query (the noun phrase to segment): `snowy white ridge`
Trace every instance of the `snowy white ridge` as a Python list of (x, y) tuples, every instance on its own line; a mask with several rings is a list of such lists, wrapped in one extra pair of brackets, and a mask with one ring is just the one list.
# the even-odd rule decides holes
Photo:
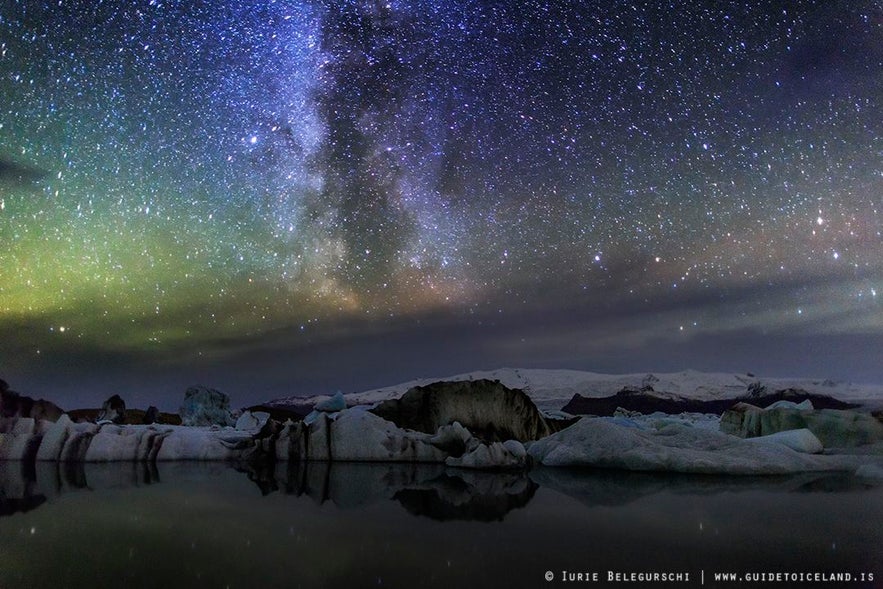
[[(501, 368), (488, 371), (476, 371), (450, 376), (418, 379), (391, 386), (345, 395), (348, 405), (369, 405), (385, 400), (399, 397), (412, 387), (425, 385), (439, 381), (454, 381), (483, 379), (498, 380), (507, 387), (523, 389), (541, 410), (560, 409), (577, 393), (585, 397), (596, 398), (613, 395), (626, 387), (640, 388), (649, 385), (657, 392), (669, 393), (692, 399), (707, 400), (736, 397), (747, 394), (749, 386), (759, 383), (770, 393), (784, 389), (793, 388), (846, 401), (875, 406), (883, 406), (883, 385), (844, 383), (821, 379), (797, 378), (767, 378), (749, 374), (707, 373), (690, 370), (674, 373), (640, 373), (615, 375), (573, 370)], [(275, 405), (314, 403), (329, 399), (331, 395), (319, 395), (307, 398), (293, 397), (271, 401)]]

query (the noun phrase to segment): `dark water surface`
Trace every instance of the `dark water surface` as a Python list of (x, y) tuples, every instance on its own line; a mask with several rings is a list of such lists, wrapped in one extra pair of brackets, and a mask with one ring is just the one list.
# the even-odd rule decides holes
[[(0, 588), (33, 587), (502, 587), (609, 586), (632, 587), (768, 586), (883, 587), (883, 488), (850, 476), (812, 475), (782, 478), (694, 477), (538, 468), (527, 474), (476, 473), (435, 466), (344, 464), (279, 467), (258, 471), (221, 464), (173, 463), (151, 467), (129, 464), (89, 465), (59, 469), (56, 464), (40, 464), (30, 472), (17, 463), (0, 463)], [(741, 583), (714, 581), (714, 573), (851, 573), (853, 582)], [(609, 582), (610, 573), (683, 573), (687, 582)], [(578, 573), (598, 575), (598, 582), (565, 581)]]

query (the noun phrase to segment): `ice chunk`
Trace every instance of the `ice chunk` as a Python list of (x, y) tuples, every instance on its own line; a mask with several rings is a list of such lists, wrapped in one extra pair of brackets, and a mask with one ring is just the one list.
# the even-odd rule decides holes
[(804, 429), (790, 430), (753, 438), (746, 438), (745, 441), (751, 443), (761, 443), (782, 444), (798, 452), (810, 454), (817, 454), (823, 452), (823, 445), (819, 440), (809, 429), (803, 428)]
[[(331, 455), (335, 460), (428, 462), (442, 462), (446, 455), (430, 443), (430, 435), (401, 429), (393, 423), (366, 411), (344, 410), (335, 421), (321, 420), (325, 427), (330, 427)], [(315, 458), (321, 459), (320, 455)]]
[(0, 460), (25, 460), (32, 452), (36, 454), (36, 449), (34, 445), (39, 443), (39, 438), (30, 433), (0, 433)]
[(602, 419), (583, 419), (565, 430), (531, 444), (528, 450), (533, 459), (545, 465), (560, 466), (578, 465), (644, 471), (669, 471), (689, 473), (750, 474), (774, 474), (854, 468), (863, 461), (870, 460), (865, 456), (831, 456), (811, 455), (795, 451), (782, 443), (749, 443), (720, 432), (681, 425), (670, 425), (658, 431), (645, 431), (633, 428), (623, 428)]
[(179, 411), (182, 419), (182, 424), (186, 426), (234, 425), (235, 421), (229, 409), (229, 397), (218, 390), (197, 386), (188, 388), (185, 392), (185, 397)]
[(240, 443), (245, 444), (252, 443), (250, 434), (229, 429), (225, 430), (214, 430), (207, 428), (167, 426), (168, 432), (156, 456), (156, 460), (160, 461), (177, 460), (224, 460), (238, 457), (241, 453)]
[(801, 411), (810, 411), (814, 410), (812, 403), (809, 399), (807, 399), (799, 403), (783, 400), (777, 401), (769, 405), (765, 408), (766, 410), (775, 409), (793, 409)]
[(347, 408), (346, 401), (341, 391), (337, 391), (332, 397), (318, 402), (315, 406), (315, 410), (325, 412), (336, 412), (341, 411)]
[(522, 461), (527, 457), (527, 452), (524, 446), (520, 441), (516, 440), (508, 440), (502, 443), (504, 447), (509, 453), (511, 455), (517, 459)]
[(23, 418), (17, 418), (13, 424), (11, 433), (22, 435), (32, 435), (35, 431), (36, 422), (34, 418), (29, 417)]
[(46, 430), (37, 453), (36, 459), (40, 461), (51, 461), (58, 460), (69, 434), (69, 429), (72, 424), (72, 422), (67, 414), (63, 414), (59, 419)]
[(855, 447), (874, 443), (883, 439), (883, 425), (872, 414), (858, 411), (826, 409), (818, 410), (803, 410), (787, 407), (770, 408), (765, 410), (746, 403), (738, 403), (722, 415), (720, 425), (721, 431), (743, 437), (755, 437), (783, 431), (807, 428), (819, 439), (826, 448), (840, 448)]
[(86, 451), (84, 461), (89, 462), (134, 461), (138, 454), (141, 432), (132, 428), (121, 427), (112, 424), (108, 425), (102, 425), (100, 430), (92, 439)]
[(471, 449), (469, 444), (473, 437), (469, 430), (462, 426), (459, 422), (456, 421), (451, 424), (439, 428), (437, 433), (428, 440), (431, 444), (450, 455), (459, 456)]
[(511, 468), (519, 468), (525, 465), (526, 452), (523, 445), (514, 439), (507, 442), (515, 442), (518, 447), (511, 444), (507, 447), (504, 443), (496, 442), (489, 444), (481, 444), (471, 451), (459, 457), (449, 457), (444, 461), (448, 466), (465, 468), (484, 469)]
[(883, 482), (883, 466), (876, 464), (866, 464), (859, 467), (855, 472), (856, 476), (869, 479), (874, 479)]
[(254, 432), (260, 430), (266, 423), (270, 417), (270, 413), (257, 411), (259, 412), (244, 411), (241, 416), (237, 419), (235, 426), (235, 430)]

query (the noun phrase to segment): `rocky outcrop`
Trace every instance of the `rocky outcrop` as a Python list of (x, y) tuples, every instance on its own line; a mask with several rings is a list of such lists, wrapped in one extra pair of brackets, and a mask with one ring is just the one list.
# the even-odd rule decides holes
[(803, 409), (796, 405), (779, 403), (765, 409), (746, 403), (739, 403), (722, 415), (720, 425), (721, 431), (744, 438), (769, 435), (790, 430), (809, 429), (826, 448), (849, 448), (871, 444), (883, 440), (883, 423), (871, 414), (857, 411), (826, 409)]
[(184, 426), (233, 426), (236, 421), (233, 417), (229, 405), (229, 396), (215, 389), (199, 386), (187, 388), (179, 413)]
[(781, 402), (797, 404), (808, 402), (816, 409), (831, 409), (844, 410), (857, 408), (859, 405), (842, 401), (826, 395), (811, 393), (799, 388), (781, 389), (769, 394), (764, 387), (753, 392), (749, 391), (748, 395), (735, 399), (739, 402), (746, 402), (757, 406), (764, 407)]
[(31, 418), (38, 420), (56, 421), (63, 413), (62, 409), (53, 403), (42, 399), (36, 400), (11, 390), (6, 382), (0, 379), (0, 432), (4, 431), (7, 425), (11, 427), (11, 423), (18, 418)]
[(271, 404), (258, 404), (246, 408), (247, 411), (268, 413), (271, 419), (283, 423), (289, 420), (298, 421), (307, 416), (313, 409), (313, 405), (295, 405), (291, 404), (282, 406)]
[(117, 424), (123, 424), (126, 420), (126, 408), (125, 403), (119, 395), (115, 394), (106, 400), (103, 404), (102, 409), (97, 418), (97, 422), (108, 421)]
[(153, 406), (149, 406), (144, 415), (142, 419), (142, 423), (147, 425), (157, 423), (160, 418), (160, 413), (157, 407)]
[[(147, 410), (126, 407), (122, 421), (112, 421), (119, 425), (147, 425), (154, 424), (181, 425), (180, 415), (160, 411), (154, 407)], [(81, 408), (68, 411), (66, 415), (75, 423), (94, 423), (111, 421), (104, 419), (105, 408)]]
[(433, 434), (441, 427), (457, 421), (478, 437), (489, 442), (500, 442), (511, 439), (523, 442), (542, 438), (555, 431), (555, 423), (546, 420), (526, 394), (518, 389), (509, 389), (498, 381), (476, 380), (472, 381), (439, 382), (410, 389), (401, 398), (384, 401), (369, 411), (403, 428)]

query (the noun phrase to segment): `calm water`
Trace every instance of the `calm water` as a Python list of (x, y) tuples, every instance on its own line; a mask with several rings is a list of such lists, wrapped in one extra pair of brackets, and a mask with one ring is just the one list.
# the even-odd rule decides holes
[[(219, 464), (101, 465), (59, 469), (47, 463), (25, 473), (18, 463), (0, 464), (0, 588), (23, 587), (505, 587), (608, 586), (608, 572), (690, 573), (689, 582), (663, 585), (699, 588), (704, 574), (705, 586), (771, 586), (714, 582), (713, 573), (829, 572), (873, 573), (878, 581), (843, 584), (850, 587), (883, 586), (883, 489), (850, 477), (818, 475), (783, 478), (722, 478), (645, 475), (539, 468), (526, 475), (471, 473), (441, 467), (346, 464), (283, 467), (259, 472)], [(600, 582), (563, 582), (563, 573), (599, 573)], [(631, 582), (615, 586), (650, 587), (662, 584)], [(546, 570), (554, 573), (553, 582), (545, 581)], [(808, 586), (842, 586), (837, 583), (817, 583)]]

